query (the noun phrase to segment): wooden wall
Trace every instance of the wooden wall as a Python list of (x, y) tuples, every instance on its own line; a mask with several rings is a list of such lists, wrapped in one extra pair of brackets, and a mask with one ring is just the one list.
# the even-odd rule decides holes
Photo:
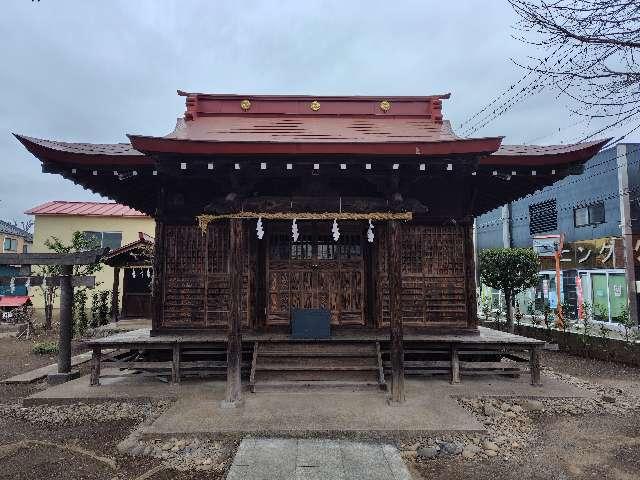
[[(402, 225), (402, 238), (400, 249), (402, 280), (401, 306), (404, 325), (410, 327), (467, 328), (476, 326), (473, 256), (470, 225), (424, 225), (409, 223)], [(229, 322), (230, 297), (229, 252), (229, 228), (227, 222), (212, 222), (204, 235), (196, 225), (163, 225), (159, 230), (164, 240), (163, 248), (156, 250), (163, 253), (161, 287), (162, 303), (153, 302), (160, 311), (154, 318), (154, 330), (215, 329), (227, 330)], [(258, 248), (252, 222), (245, 222), (242, 246), (244, 252), (241, 297), (243, 328), (276, 326), (262, 311), (269, 310), (267, 297), (271, 298), (267, 279), (271, 273), (263, 249)], [(389, 295), (387, 269), (387, 238), (385, 225), (381, 223), (376, 226), (371, 262), (366, 262), (365, 273), (369, 278), (362, 287), (373, 290), (372, 294), (364, 292), (361, 301), (368, 296), (373, 298), (371, 307), (364, 310), (365, 319), (352, 322), (334, 322), (336, 326), (389, 327)], [(336, 278), (333, 287), (343, 288)], [(258, 275), (267, 276), (261, 280)]]
[[(230, 307), (229, 242), (229, 232), (228, 223), (214, 222), (209, 225), (206, 235), (196, 226), (180, 225), (164, 225), (164, 271), (162, 313), (160, 320), (160, 328), (176, 329), (226, 328), (229, 322)], [(242, 261), (244, 271), (241, 291), (242, 313), (242, 325), (247, 326), (249, 322), (250, 303), (248, 293), (250, 289), (249, 261), (248, 246), (246, 240), (243, 244), (243, 249), (247, 252)]]
[[(472, 261), (473, 252), (467, 252), (465, 246), (465, 235), (470, 234), (465, 226), (456, 224), (446, 225), (426, 225), (404, 224), (402, 230), (402, 239), (400, 247), (402, 284), (401, 299), (403, 325), (418, 327), (439, 326), (466, 327), (468, 323), (469, 305), (470, 298), (475, 299), (475, 285), (467, 285), (468, 281), (473, 280), (473, 273), (470, 279), (467, 275), (469, 253)], [(389, 325), (389, 296), (387, 266), (387, 254), (389, 250), (384, 229), (380, 228), (376, 240), (379, 244), (377, 250), (376, 275), (377, 305), (380, 325), (385, 326)]]

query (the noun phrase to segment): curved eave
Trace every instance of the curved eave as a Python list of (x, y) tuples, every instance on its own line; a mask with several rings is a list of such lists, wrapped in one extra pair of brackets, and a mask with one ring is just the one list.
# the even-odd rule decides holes
[(558, 146), (553, 147), (523, 146), (521, 152), (515, 153), (502, 153), (499, 151), (480, 160), (480, 166), (513, 167), (536, 167), (566, 165), (584, 163), (598, 153), (611, 139), (605, 139), (592, 142), (575, 144), (564, 146), (560, 151)]
[(136, 150), (148, 154), (162, 153), (167, 154), (200, 155), (211, 155), (284, 154), (361, 155), (407, 155), (438, 156), (472, 154), (489, 154), (497, 151), (502, 141), (502, 137), (497, 137), (470, 139), (461, 139), (431, 142), (378, 142), (372, 143), (356, 142), (221, 142), (206, 140), (178, 139), (173, 138), (132, 135), (128, 135), (132, 145)]
[(126, 266), (130, 263), (127, 256), (133, 253), (141, 257), (135, 262), (136, 264), (145, 263), (151, 263), (152, 258), (149, 255), (149, 248), (153, 249), (154, 245), (154, 242), (146, 239), (140, 239), (112, 251), (111, 251), (102, 258), (101, 262), (111, 267), (120, 266)]
[[(86, 153), (74, 150), (74, 146), (86, 144), (80, 144), (57, 142), (52, 142), (47, 140), (30, 137), (18, 134), (13, 134), (25, 147), (29, 152), (42, 161), (47, 161), (66, 164), (99, 166), (100, 165), (116, 165), (132, 167), (138, 166), (153, 165), (153, 160), (138, 152), (130, 154), (111, 154), (107, 152)], [(123, 146), (117, 144), (113, 144), (114, 148)]]

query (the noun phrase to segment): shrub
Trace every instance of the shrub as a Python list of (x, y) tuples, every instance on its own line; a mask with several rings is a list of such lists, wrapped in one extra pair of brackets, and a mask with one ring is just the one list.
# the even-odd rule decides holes
[(493, 248), (480, 251), (479, 266), (481, 279), (484, 284), (495, 289), (501, 290), (505, 297), (506, 319), (507, 330), (513, 334), (514, 329), (512, 303), (518, 293), (530, 287), (534, 287), (538, 282), (539, 260), (537, 255), (532, 249), (518, 248)]
[(629, 311), (628, 307), (624, 307), (618, 316), (613, 319), (618, 323), (621, 324), (624, 329), (624, 338), (625, 342), (629, 343), (633, 343), (635, 341), (635, 337), (632, 333), (634, 328), (637, 326), (630, 317)]
[(520, 327), (524, 316), (521, 311), (518, 303), (516, 303), (515, 311), (514, 315), (517, 326)]
[(73, 329), (76, 334), (82, 335), (86, 331), (88, 324), (88, 319), (86, 310), (87, 294), (84, 289), (78, 289), (74, 292), (73, 313), (74, 325), (74, 329)]
[(92, 328), (98, 327), (100, 325), (99, 316), (99, 311), (100, 307), (99, 300), (99, 295), (97, 291), (92, 292), (90, 312), (91, 313), (90, 326)]
[(32, 352), (36, 354), (45, 355), (49, 355), (58, 353), (58, 344), (53, 341), (43, 341), (41, 342), (35, 342), (32, 348)]
[(109, 301), (111, 292), (108, 290), (104, 290), (99, 293), (99, 302), (98, 309), (99, 325), (106, 325), (109, 321), (109, 313), (110, 309), (109, 306), (110, 302)]

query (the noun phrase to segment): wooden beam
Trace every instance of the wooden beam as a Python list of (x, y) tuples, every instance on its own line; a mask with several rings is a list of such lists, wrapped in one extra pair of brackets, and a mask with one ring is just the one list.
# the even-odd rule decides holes
[(89, 251), (63, 254), (51, 252), (43, 253), (25, 253), (21, 254), (13, 253), (6, 253), (0, 254), (0, 265), (91, 265), (99, 262), (102, 256), (109, 252), (109, 247)]
[(119, 319), (119, 293), (120, 271), (120, 267), (114, 267), (113, 270), (114, 275), (113, 279), (112, 292), (111, 306), (112, 314), (112, 321), (116, 323)]
[(59, 340), (58, 363), (58, 374), (69, 374), (71, 371), (71, 351), (72, 329), (72, 318), (73, 288), (71, 280), (73, 265), (63, 265), (60, 286), (60, 325)]
[(241, 219), (229, 219), (230, 247), (230, 263), (229, 267), (230, 275), (230, 302), (229, 329), (227, 345), (227, 374), (225, 402), (227, 406), (234, 406), (241, 401), (241, 357), (242, 353), (240, 328), (241, 324), (241, 294), (242, 260), (244, 256), (242, 250), (242, 244), (243, 228)]
[(401, 227), (398, 221), (390, 221), (388, 227), (388, 263), (387, 267), (389, 283), (390, 334), (390, 355), (392, 371), (391, 398), (391, 403), (401, 403), (405, 401), (404, 382), (404, 362), (403, 339), (403, 332), (401, 300), (401, 257), (400, 253), (401, 245)]

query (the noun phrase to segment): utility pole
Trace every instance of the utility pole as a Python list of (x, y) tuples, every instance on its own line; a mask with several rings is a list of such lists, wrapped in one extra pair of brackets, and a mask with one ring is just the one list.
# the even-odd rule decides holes
[(616, 149), (617, 159), (618, 182), (620, 205), (620, 218), (621, 232), (623, 240), (626, 280), (627, 284), (629, 317), (634, 324), (638, 324), (637, 292), (636, 287), (635, 258), (633, 248), (632, 229), (631, 222), (628, 168), (627, 145), (623, 144), (619, 144)]

